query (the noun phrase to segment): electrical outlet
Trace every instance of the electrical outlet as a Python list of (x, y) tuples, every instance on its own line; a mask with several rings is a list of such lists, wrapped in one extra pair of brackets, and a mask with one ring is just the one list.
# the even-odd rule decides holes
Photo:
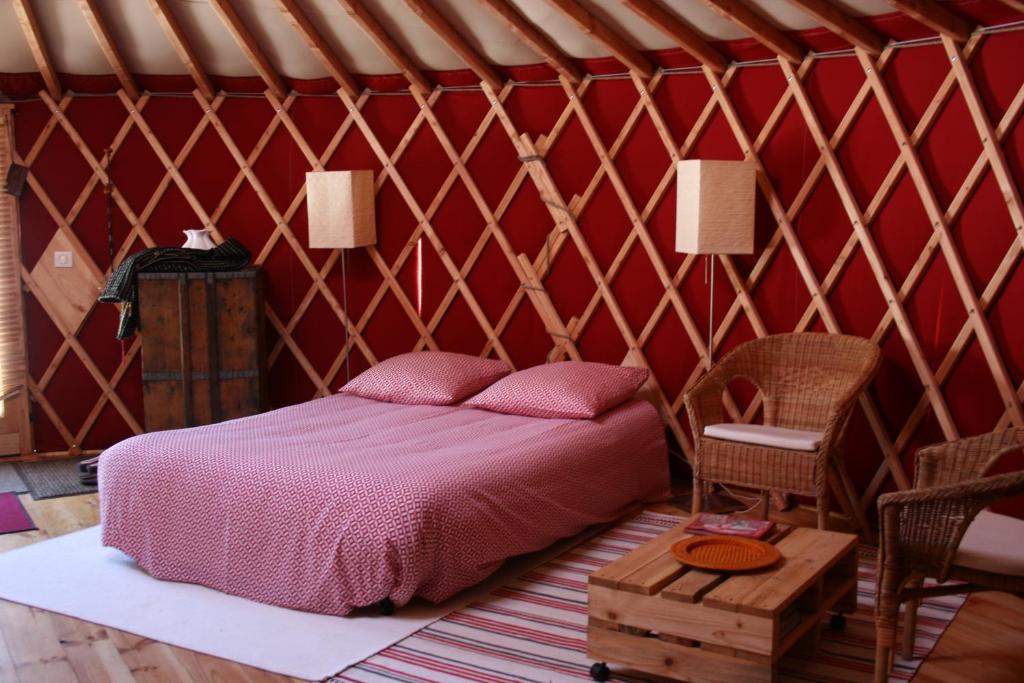
[(53, 255), (54, 263), (54, 267), (61, 268), (69, 268), (73, 267), (73, 252), (69, 251), (55, 251)]

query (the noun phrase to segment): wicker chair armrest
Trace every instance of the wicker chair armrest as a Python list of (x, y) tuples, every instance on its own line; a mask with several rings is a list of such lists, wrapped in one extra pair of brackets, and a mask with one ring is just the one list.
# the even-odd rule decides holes
[(716, 424), (724, 421), (724, 411), (722, 405), (722, 396), (728, 381), (723, 373), (715, 372), (717, 368), (713, 368), (691, 389), (683, 396), (691, 427), (694, 442), (698, 440), (703, 433), (704, 426), (708, 424)]
[(1015, 472), (973, 480), (969, 482), (883, 494), (878, 500), (880, 527), (880, 551), (887, 562), (897, 563), (906, 572), (920, 572), (944, 582), (948, 577), (949, 570), (964, 533), (979, 511), (999, 500), (1024, 494), (1024, 472)]
[(739, 367), (734, 350), (720, 360), (685, 394), (684, 399), (691, 425), (695, 442), (700, 438), (706, 425), (722, 423), (726, 420), (722, 402), (723, 394), (729, 382), (740, 377), (748, 379)]
[(834, 405), (833, 409), (825, 426), (822, 442), (822, 449), (830, 453), (841, 437), (855, 403), (860, 395), (864, 390), (871, 378), (867, 377), (864, 381), (844, 394)]
[(881, 363), (881, 355), (877, 354), (870, 366), (866, 367), (858, 383), (848, 389), (834, 404), (832, 412), (825, 426), (822, 444), (822, 451), (826, 457), (834, 451), (836, 445), (841, 438), (855, 403), (873, 379)]
[(983, 475), (987, 466), (1002, 453), (1024, 446), (1024, 428), (1015, 428), (1000, 432), (993, 432), (935, 445), (920, 449), (916, 454), (915, 475), (915, 488), (926, 488), (971, 480)]

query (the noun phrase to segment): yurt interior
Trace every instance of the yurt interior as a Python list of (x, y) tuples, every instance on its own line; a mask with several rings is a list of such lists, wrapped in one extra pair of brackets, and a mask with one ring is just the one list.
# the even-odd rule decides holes
[(1021, 0), (0, 0), (0, 683), (537, 683), (589, 681), (727, 683), (1020, 683), (1024, 676), (1024, 4)]

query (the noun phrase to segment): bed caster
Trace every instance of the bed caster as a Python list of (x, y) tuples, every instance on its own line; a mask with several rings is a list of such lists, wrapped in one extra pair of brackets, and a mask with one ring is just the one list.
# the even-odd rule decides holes
[(837, 613), (832, 615), (829, 622), (829, 626), (831, 630), (839, 632), (845, 631), (847, 623), (845, 615)]
[(592, 665), (590, 669), (590, 674), (593, 679), (600, 682), (608, 681), (611, 677), (611, 671), (605, 662), (600, 662)]
[(388, 597), (379, 602), (377, 606), (380, 613), (385, 616), (389, 616), (393, 614), (395, 610), (395, 605)]

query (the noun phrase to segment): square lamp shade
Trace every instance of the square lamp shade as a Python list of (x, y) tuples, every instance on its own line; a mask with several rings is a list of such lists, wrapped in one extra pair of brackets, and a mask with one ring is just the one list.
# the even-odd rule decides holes
[(309, 244), (310, 248), (353, 248), (371, 245), (376, 242), (375, 213), (374, 173), (370, 170), (308, 172), (306, 176), (307, 204)]
[(676, 252), (693, 254), (753, 254), (754, 242), (756, 169), (753, 162), (714, 160), (684, 160), (677, 163)]

